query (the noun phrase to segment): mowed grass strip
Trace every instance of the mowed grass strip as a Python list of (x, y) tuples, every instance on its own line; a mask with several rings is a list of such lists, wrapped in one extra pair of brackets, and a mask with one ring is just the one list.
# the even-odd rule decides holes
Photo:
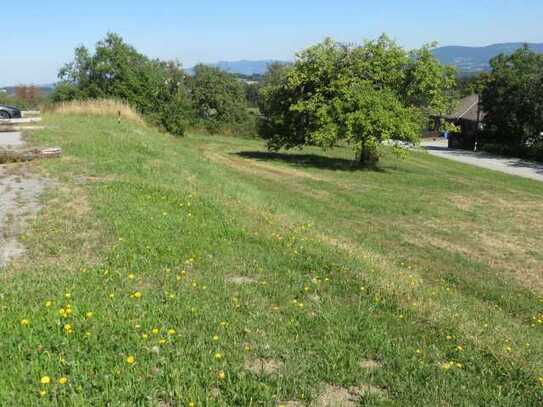
[(326, 402), (377, 405), (540, 405), (543, 401), (543, 308), (540, 272), (543, 262), (536, 243), (542, 232), (542, 184), (470, 167), (415, 153), (402, 162), (385, 155), (379, 171), (349, 171), (349, 150), (338, 149), (325, 155), (314, 149), (292, 154), (267, 154), (259, 141), (194, 135), (179, 140), (130, 122), (118, 124), (115, 118), (52, 114), (45, 117), (48, 128), (33, 135), (35, 144), (63, 146), (64, 158), (34, 164), (35, 170), (56, 179), (55, 187), (45, 195), (45, 208), (24, 238), (30, 253), (3, 271), (0, 299), (1, 360), (7, 361), (0, 372), (0, 404), (103, 405), (289, 405), (322, 405)]

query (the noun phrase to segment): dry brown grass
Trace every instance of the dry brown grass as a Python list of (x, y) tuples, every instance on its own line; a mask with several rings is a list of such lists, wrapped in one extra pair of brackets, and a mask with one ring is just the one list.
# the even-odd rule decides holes
[(92, 100), (88, 100), (64, 102), (53, 105), (47, 111), (63, 114), (73, 114), (97, 116), (104, 116), (119, 117), (123, 120), (127, 120), (144, 125), (144, 119), (131, 106), (124, 102), (112, 99), (94, 99)]

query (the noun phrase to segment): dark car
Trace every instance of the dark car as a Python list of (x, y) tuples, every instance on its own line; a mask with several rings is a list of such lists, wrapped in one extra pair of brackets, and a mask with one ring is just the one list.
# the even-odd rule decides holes
[(19, 108), (13, 106), (5, 105), (0, 104), (0, 120), (3, 119), (12, 119), (21, 118), (22, 114)]

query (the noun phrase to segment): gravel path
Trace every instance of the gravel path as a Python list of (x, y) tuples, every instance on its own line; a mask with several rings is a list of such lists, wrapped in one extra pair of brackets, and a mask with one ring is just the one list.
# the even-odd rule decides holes
[(464, 163), (505, 173), (535, 180), (543, 182), (543, 163), (539, 163), (513, 158), (505, 158), (482, 152), (475, 152), (463, 150), (452, 149), (448, 149), (446, 140), (437, 140), (435, 141), (426, 141), (420, 144), (431, 154), (440, 157)]
[[(46, 184), (46, 180), (30, 174), (25, 163), (16, 164), (0, 165), (0, 268), (6, 265), (8, 261), (24, 253), (24, 248), (18, 239), (30, 219), (34, 217), (40, 208), (39, 197)], [(21, 148), (24, 144), (20, 133), (0, 133), (0, 150)]]
[(20, 132), (0, 132), (0, 148), (4, 148), (8, 149), (20, 147), (24, 145), (24, 140), (23, 142), (22, 136)]

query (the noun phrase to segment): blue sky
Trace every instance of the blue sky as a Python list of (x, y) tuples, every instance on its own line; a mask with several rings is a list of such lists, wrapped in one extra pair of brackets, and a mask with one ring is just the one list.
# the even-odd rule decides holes
[(256, 59), (292, 59), (295, 52), (328, 36), (342, 41), (355, 42), (377, 37), (381, 32), (386, 32), (406, 47), (413, 48), (434, 40), (443, 45), (487, 45), (492, 43), (524, 41), (543, 42), (543, 0), (533, 0), (288, 0), (249, 1), (239, 0), (156, 1), (96, 0), (91, 1), (57, 0), (42, 1), (28, 0), (22, 3), (14, 2), (4, 4), (0, 22), (0, 86), (19, 83), (47, 83), (55, 81), (58, 68), (72, 57), (74, 48), (81, 44), (91, 46), (109, 31), (118, 32), (130, 43), (149, 56), (167, 59), (178, 59), (186, 66), (191, 66), (197, 62), (215, 62), (221, 60)]

